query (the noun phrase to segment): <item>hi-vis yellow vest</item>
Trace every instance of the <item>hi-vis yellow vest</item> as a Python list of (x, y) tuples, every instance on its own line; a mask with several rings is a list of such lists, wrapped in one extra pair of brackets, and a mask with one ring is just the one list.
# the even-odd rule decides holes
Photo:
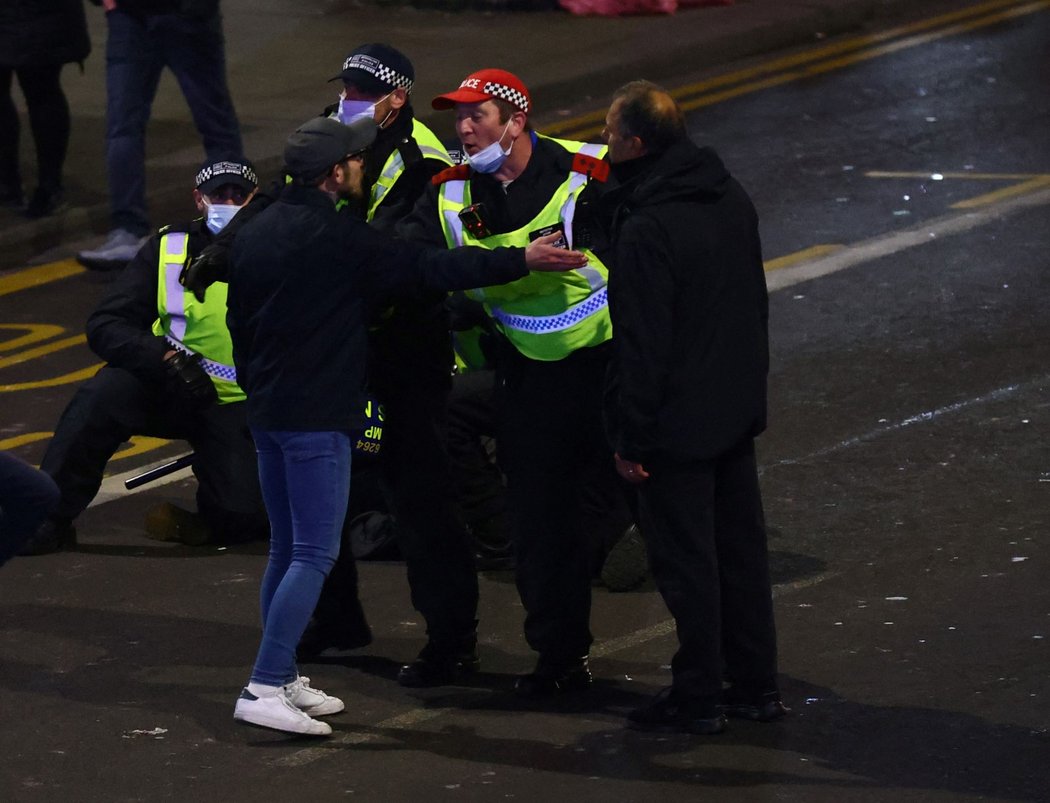
[(209, 287), (204, 302), (199, 302), (194, 295), (179, 284), (179, 275), (188, 257), (188, 234), (184, 232), (168, 232), (161, 237), (159, 251), (159, 268), (157, 307), (159, 316), (152, 326), (153, 333), (165, 337), (172, 346), (181, 350), (200, 354), (203, 358), (202, 366), (215, 386), (220, 404), (243, 401), (247, 396), (236, 382), (236, 372), (233, 362), (231, 337), (226, 323), (228, 285), (224, 282), (216, 282)]
[[(386, 161), (379, 176), (371, 189), (366, 220), (371, 221), (378, 207), (387, 193), (394, 185), (405, 169), (405, 163), (399, 150), (395, 148)], [(428, 127), (413, 118), (412, 136), (422, 153), (423, 157), (437, 160), (452, 166), (452, 161), (439, 139)]]
[[(469, 296), (481, 302), (510, 342), (527, 358), (544, 361), (556, 361), (564, 358), (577, 349), (599, 345), (613, 336), (607, 298), (608, 269), (591, 250), (581, 249), (589, 258), (588, 266), (565, 272), (532, 272), (527, 276), (508, 284), (466, 291)], [(469, 179), (453, 178), (440, 183), (438, 208), (448, 247), (472, 245), (491, 249), (502, 246), (526, 247), (529, 243), (529, 233), (550, 226), (562, 229), (571, 249), (573, 242), (572, 225), (577, 199), (586, 186), (591, 173), (605, 153), (606, 146), (562, 140), (552, 140), (576, 155), (573, 169), (535, 218), (516, 230), (477, 239), (463, 225), (458, 213), (471, 204)]]

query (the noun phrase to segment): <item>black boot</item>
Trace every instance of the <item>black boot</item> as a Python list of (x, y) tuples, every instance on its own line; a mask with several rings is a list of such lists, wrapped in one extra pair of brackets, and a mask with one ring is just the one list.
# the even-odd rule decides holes
[(533, 672), (529, 674), (518, 677), (515, 684), (515, 692), (519, 697), (532, 698), (550, 696), (560, 693), (582, 691), (590, 687), (592, 679), (587, 656), (574, 659), (550, 659), (541, 655)]
[(76, 532), (70, 520), (61, 518), (49, 518), (44, 522), (22, 547), (18, 554), (22, 556), (31, 556), (47, 554), (67, 549), (73, 549), (76, 545)]
[(62, 188), (58, 187), (51, 188), (40, 186), (34, 192), (25, 208), (24, 213), (26, 217), (33, 219), (52, 215), (64, 210), (67, 206)]
[(346, 651), (357, 649), (367, 646), (372, 642), (372, 633), (359, 602), (355, 601), (338, 624), (313, 618), (308, 625), (297, 647), (297, 658), (301, 661), (308, 661), (318, 657), (327, 650)]
[(403, 686), (413, 688), (438, 686), (451, 684), (465, 676), (478, 671), (480, 663), (475, 637), (470, 639), (448, 642), (429, 640), (414, 661), (401, 667), (398, 676), (398, 683)]

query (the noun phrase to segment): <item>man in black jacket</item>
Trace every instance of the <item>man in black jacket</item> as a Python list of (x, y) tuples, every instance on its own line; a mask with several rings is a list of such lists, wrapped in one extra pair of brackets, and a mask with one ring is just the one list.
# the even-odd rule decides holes
[(443, 251), (388, 238), (354, 216), (337, 213), (336, 200), (361, 198), (363, 153), (375, 138), (375, 122), (364, 118), (345, 125), (329, 118), (314, 118), (288, 138), (284, 162), (292, 180), (278, 200), (240, 229), (231, 253), (228, 319), (238, 374), (247, 393), (248, 419), (257, 448), (260, 481), (271, 521), (271, 549), (261, 593), (263, 637), (251, 676), (236, 705), (234, 719), (279, 730), (316, 735), (331, 734), (331, 727), (312, 716), (339, 712), (343, 702), (306, 686), (295, 664), (296, 648), (339, 550), (339, 535), (346, 512), (351, 460), (350, 430), (363, 393), (368, 300), (513, 281), (533, 270), (564, 270), (584, 266), (586, 256), (554, 247), (557, 236), (541, 237), (526, 249)]
[(150, 516), (179, 540), (242, 541), (264, 536), (267, 525), (255, 470), (254, 449), (246, 431), (243, 393), (236, 380), (225, 321), (226, 284), (217, 285), (205, 302), (197, 301), (177, 283), (184, 263), (202, 250), (250, 198), (258, 183), (251, 162), (238, 158), (205, 163), (197, 175), (194, 202), (204, 218), (165, 227), (147, 240), (91, 315), (86, 327), (89, 346), (108, 363), (80, 388), (63, 413), (40, 467), (54, 478), (62, 494), (58, 507), (25, 548), (30, 555), (51, 552), (76, 541), (72, 522), (98, 493), (105, 466), (121, 444), (135, 434), (188, 440), (195, 452), (193, 470), (198, 480), (197, 502), (200, 519), (174, 506), (165, 506)]
[[(616, 341), (615, 369), (606, 412), (618, 473), (638, 489), (640, 525), (648, 546), (654, 577), (677, 626), (680, 646), (672, 662), (673, 685), (648, 705), (629, 714), (629, 725), (639, 729), (713, 734), (723, 731), (726, 714), (764, 721), (786, 714), (777, 686), (776, 648), (765, 531), (753, 440), (766, 426), (767, 325), (768, 307), (756, 213), (748, 196), (710, 148), (699, 148), (688, 139), (682, 114), (672, 98), (653, 84), (639, 80), (617, 90), (607, 116), (605, 134), (612, 169), (621, 184), (601, 200), (617, 257), (608, 288)], [(731, 685), (723, 693), (723, 667)]]

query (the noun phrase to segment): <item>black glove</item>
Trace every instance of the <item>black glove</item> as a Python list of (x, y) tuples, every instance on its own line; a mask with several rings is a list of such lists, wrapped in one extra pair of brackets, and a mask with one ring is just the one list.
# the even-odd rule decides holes
[(181, 285), (192, 292), (199, 302), (204, 302), (206, 290), (211, 284), (217, 281), (226, 281), (228, 277), (230, 243), (217, 241), (208, 245), (196, 257), (192, 257), (183, 268), (179, 276), (179, 281)]
[(173, 391), (180, 400), (193, 410), (200, 410), (216, 402), (218, 398), (214, 385), (201, 364), (203, 357), (198, 354), (177, 350), (164, 360), (166, 371)]

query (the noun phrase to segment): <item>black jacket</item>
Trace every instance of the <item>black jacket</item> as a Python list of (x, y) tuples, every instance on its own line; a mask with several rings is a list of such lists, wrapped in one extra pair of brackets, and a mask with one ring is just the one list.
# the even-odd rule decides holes
[(189, 232), (188, 252), (191, 256), (197, 254), (213, 239), (202, 218), (187, 224), (166, 227), (149, 239), (122, 271), (107, 294), (88, 318), (86, 329), (89, 347), (111, 365), (125, 369), (145, 382), (164, 382), (166, 378), (163, 356), (171, 347), (164, 338), (153, 334), (151, 327), (158, 317), (159, 246), (162, 234), (170, 232)]
[(366, 300), (395, 292), (420, 295), (436, 289), (451, 290), (512, 281), (527, 274), (523, 250), (434, 249), (390, 238), (351, 215), (337, 213), (331, 199), (318, 189), (290, 185), (282, 191), (280, 199), (254, 218), (238, 232), (232, 251), (227, 318), (232, 337), (239, 382), (247, 394), (249, 425), (263, 429), (305, 431), (350, 430), (359, 408), (366, 358)]
[[(444, 391), (450, 384), (450, 369), (453, 361), (448, 314), (443, 305), (445, 292), (436, 291), (425, 298), (399, 298), (377, 299), (370, 313), (371, 333), (369, 344), (369, 387), (381, 399), (425, 385)], [(435, 174), (449, 166), (439, 160), (425, 157), (412, 136), (414, 115), (410, 104), (406, 104), (388, 127), (379, 130), (376, 140), (366, 154), (364, 168), (364, 186), (370, 189), (378, 179), (387, 160), (395, 150), (400, 152), (405, 165), (403, 172), (382, 199), (370, 223), (373, 228), (391, 234), (400, 220), (409, 214)]]
[(31, 66), (60, 65), (72, 62), (84, 62), (91, 50), (86, 22), (83, 0), (4, 0), (0, 5), (0, 66), (13, 68)]
[(642, 171), (605, 197), (601, 207), (614, 244), (616, 269), (610, 275), (609, 299), (615, 337), (616, 357), (607, 400), (606, 416), (612, 444), (622, 458), (642, 463), (656, 459), (683, 461), (712, 458), (765, 429), (768, 361), (768, 305), (756, 211), (742, 186), (732, 178), (715, 152), (686, 140), (636, 166), (626, 163), (617, 172)]

